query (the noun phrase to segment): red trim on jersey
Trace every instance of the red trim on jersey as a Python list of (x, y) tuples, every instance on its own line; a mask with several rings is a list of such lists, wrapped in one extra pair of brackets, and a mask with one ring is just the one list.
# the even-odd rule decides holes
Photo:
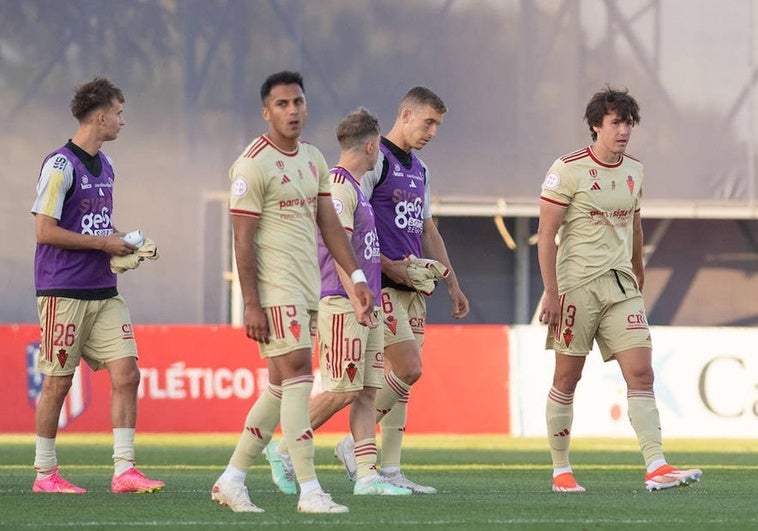
[(626, 153), (624, 153), (623, 157), (627, 157), (637, 162), (641, 162), (640, 160)]
[(565, 163), (572, 162), (579, 159), (589, 156), (589, 148), (584, 148), (565, 155), (559, 158)]
[(245, 158), (254, 158), (261, 150), (265, 148), (268, 143), (266, 137), (260, 137), (254, 142), (253, 142), (248, 150), (244, 155)]
[(569, 205), (568, 203), (564, 203), (548, 198), (544, 196), (540, 196), (540, 200), (556, 205), (562, 207), (568, 207)]
[(250, 217), (258, 218), (260, 217), (260, 213), (256, 212), (238, 209), (230, 209), (230, 214), (233, 215), (238, 215)]
[(245, 158), (253, 158), (259, 154), (263, 149), (269, 146), (283, 155), (287, 157), (295, 157), (299, 152), (299, 142), (294, 151), (285, 151), (277, 146), (265, 135), (261, 135), (251, 146), (249, 150), (244, 155)]
[(331, 197), (331, 193), (329, 192), (320, 192), (319, 194), (318, 192), (318, 197)]
[(603, 162), (598, 159), (592, 151), (591, 147), (587, 148), (589, 155), (595, 163), (603, 167), (610, 168), (616, 168), (621, 165), (623, 161), (624, 155), (620, 157), (619, 161), (613, 164), (608, 164)]

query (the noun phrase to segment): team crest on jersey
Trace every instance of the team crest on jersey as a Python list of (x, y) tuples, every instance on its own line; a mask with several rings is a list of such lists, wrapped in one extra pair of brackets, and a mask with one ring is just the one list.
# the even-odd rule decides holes
[(597, 170), (598, 169), (592, 168), (590, 169), (589, 170), (589, 174), (592, 179), (597, 178), (598, 173)]
[(284, 170), (284, 168), (285, 166), (283, 161), (281, 160), (277, 160), (275, 164), (276, 164), (276, 167), (280, 170)]
[[(72, 421), (80, 416), (89, 408), (91, 401), (92, 389), (90, 381), (90, 371), (83, 363), (82, 367), (76, 369), (72, 381), (71, 387), (64, 401), (59, 418), (58, 424), (59, 430), (67, 427)], [(40, 342), (27, 343), (26, 351), (27, 397), (31, 408), (36, 409), (45, 376), (37, 371), (36, 367), (40, 346)]]
[(314, 179), (318, 180), (318, 173), (316, 168), (314, 164), (310, 161), (309, 162), (309, 168)]

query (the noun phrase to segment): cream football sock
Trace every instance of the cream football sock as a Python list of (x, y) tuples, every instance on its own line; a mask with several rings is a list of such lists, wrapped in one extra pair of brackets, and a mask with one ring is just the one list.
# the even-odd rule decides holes
[(552, 386), (548, 395), (546, 410), (546, 421), (548, 433), (548, 440), (554, 469), (570, 470), (569, 456), (570, 436), (573, 419), (573, 393), (569, 394), (564, 393)]
[(627, 393), (628, 403), (628, 415), (632, 426), (637, 436), (646, 466), (650, 466), (653, 462), (660, 462), (664, 460), (664, 456), (662, 448), (662, 438), (659, 415), (653, 390), (635, 390), (629, 389)]
[[(252, 465), (254, 460), (261, 452), (270, 439), (279, 422), (282, 399), (282, 387), (271, 384), (267, 387), (250, 410), (246, 418), (243, 431), (239, 439), (235, 449), (230, 459), (229, 464), (238, 470), (246, 473)], [(229, 479), (238, 479), (238, 475), (230, 474), (237, 477), (229, 477)]]

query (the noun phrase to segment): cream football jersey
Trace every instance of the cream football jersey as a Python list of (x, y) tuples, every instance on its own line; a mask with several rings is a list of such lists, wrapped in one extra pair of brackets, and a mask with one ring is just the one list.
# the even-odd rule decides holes
[(233, 164), (230, 170), (231, 187), (230, 210), (231, 215), (258, 217), (258, 228), (255, 238), (258, 272), (257, 283), (261, 305), (265, 307), (284, 305), (303, 305), (312, 310), (317, 310), (320, 291), (320, 276), (317, 258), (317, 238), (316, 217), (318, 197), (330, 197), (330, 189), (328, 167), (321, 152), (312, 145), (300, 142), (294, 152), (285, 152), (277, 148), (264, 134), (254, 140)]
[(559, 158), (553, 163), (544, 180), (540, 199), (566, 209), (564, 220), (559, 233), (560, 241), (557, 258), (557, 280), (560, 293), (564, 293), (613, 269), (627, 272), (634, 278), (631, 265), (633, 234), (633, 216), (639, 211), (642, 192), (643, 166), (639, 161), (625, 154), (618, 163), (610, 165), (599, 161), (589, 147)]

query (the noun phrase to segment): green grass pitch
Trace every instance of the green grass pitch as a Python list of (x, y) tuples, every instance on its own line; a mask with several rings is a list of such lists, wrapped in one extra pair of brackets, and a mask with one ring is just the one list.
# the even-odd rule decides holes
[(758, 447), (753, 440), (666, 440), (667, 460), (680, 467), (701, 467), (704, 472), (703, 481), (691, 487), (650, 493), (643, 488), (644, 473), (636, 441), (621, 439), (575, 439), (572, 443), (572, 463), (578, 481), (588, 489), (585, 493), (551, 493), (549, 457), (545, 441), (497, 436), (407, 436), (404, 451), (404, 470), (411, 479), (438, 487), (440, 494), (403, 497), (353, 497), (352, 486), (331, 453), (337, 436), (316, 434), (316, 462), (321, 484), (339, 502), (350, 506), (348, 515), (302, 515), (296, 512), (296, 496), (283, 495), (272, 485), (267, 464), (262, 458), (250, 471), (247, 482), (252, 500), (267, 512), (260, 514), (236, 514), (210, 501), (210, 488), (226, 464), (237, 438), (234, 434), (207, 435), (137, 434), (137, 463), (149, 476), (165, 480), (167, 488), (156, 494), (113, 494), (109, 492), (112, 449), (110, 435), (60, 435), (57, 448), (62, 475), (90, 491), (84, 495), (32, 494), (34, 439), (33, 435), (0, 435), (0, 529), (13, 529), (263, 529), (308, 527), (352, 530), (461, 529), (468, 531), (509, 528), (528, 529), (758, 529)]

